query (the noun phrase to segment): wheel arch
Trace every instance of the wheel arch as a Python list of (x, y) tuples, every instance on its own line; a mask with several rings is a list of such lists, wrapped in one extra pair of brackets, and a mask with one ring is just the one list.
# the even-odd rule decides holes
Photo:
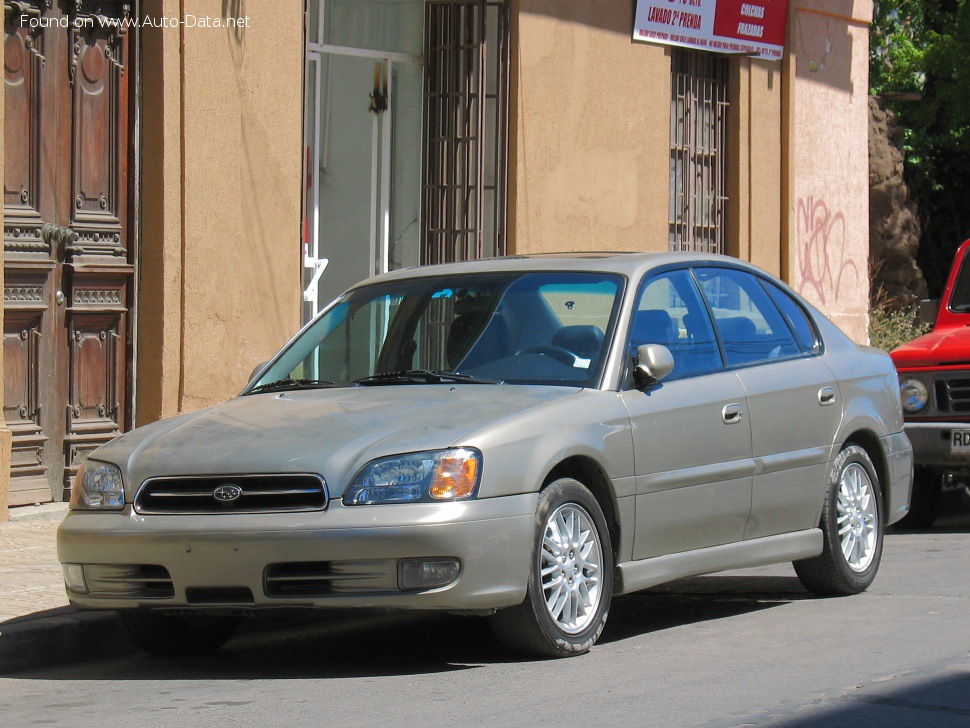
[(619, 509), (612, 483), (604, 468), (592, 457), (581, 455), (573, 455), (557, 463), (547, 474), (542, 483), (540, 491), (545, 489), (552, 483), (562, 478), (571, 478), (580, 482), (591, 492), (602, 510), (608, 527), (615, 564), (618, 558), (620, 539)]
[(889, 467), (878, 436), (870, 430), (860, 429), (855, 431), (846, 438), (840, 450), (854, 444), (864, 449), (872, 462), (879, 481), (884, 520), (890, 512), (890, 498)]

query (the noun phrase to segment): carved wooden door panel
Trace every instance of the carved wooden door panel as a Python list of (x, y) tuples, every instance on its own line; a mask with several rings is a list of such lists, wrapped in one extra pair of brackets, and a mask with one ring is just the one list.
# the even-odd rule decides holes
[(4, 417), (13, 434), (10, 505), (68, 498), (71, 479), (85, 455), (129, 426), (131, 300), (135, 261), (128, 243), (128, 81), (129, 35), (112, 21), (129, 12), (124, 2), (65, 0), (5, 1), (4, 358)]

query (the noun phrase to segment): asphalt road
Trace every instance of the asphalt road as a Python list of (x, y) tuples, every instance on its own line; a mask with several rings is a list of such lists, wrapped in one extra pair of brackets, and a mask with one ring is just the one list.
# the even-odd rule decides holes
[(660, 589), (616, 599), (603, 640), (587, 655), (562, 661), (515, 660), (498, 648), (482, 620), (435, 614), (342, 616), (311, 624), (282, 624), (276, 629), (247, 630), (214, 656), (201, 659), (160, 659), (138, 654), (0, 677), (0, 725), (6, 726), (180, 726), (573, 726), (969, 726), (970, 715), (970, 514), (963, 513), (924, 533), (892, 533), (887, 537), (881, 570), (870, 592), (849, 598), (813, 598), (802, 589), (789, 564), (683, 580)]

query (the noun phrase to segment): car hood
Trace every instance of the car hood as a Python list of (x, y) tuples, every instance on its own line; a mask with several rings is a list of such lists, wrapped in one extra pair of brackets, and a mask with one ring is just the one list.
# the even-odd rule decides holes
[(970, 364), (970, 326), (961, 326), (956, 328), (937, 329), (897, 348), (891, 354), (897, 368), (924, 367), (951, 365)]
[(320, 474), (326, 479), (332, 496), (341, 496), (350, 478), (366, 462), (380, 456), (448, 447), (458, 443), (462, 437), (494, 420), (581, 391), (575, 388), (513, 385), (445, 385), (410, 385), (303, 390), (242, 396), (217, 406), (143, 427), (117, 438), (92, 454), (92, 459), (111, 462), (122, 468), (130, 496), (147, 477), (287, 472)]

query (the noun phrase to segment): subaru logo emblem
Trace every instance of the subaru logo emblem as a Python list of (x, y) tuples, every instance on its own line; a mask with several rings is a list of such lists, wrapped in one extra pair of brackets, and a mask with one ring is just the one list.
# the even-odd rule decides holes
[(215, 500), (222, 502), (231, 502), (237, 500), (242, 496), (243, 492), (242, 488), (234, 484), (226, 484), (218, 487), (213, 490), (212, 495)]

